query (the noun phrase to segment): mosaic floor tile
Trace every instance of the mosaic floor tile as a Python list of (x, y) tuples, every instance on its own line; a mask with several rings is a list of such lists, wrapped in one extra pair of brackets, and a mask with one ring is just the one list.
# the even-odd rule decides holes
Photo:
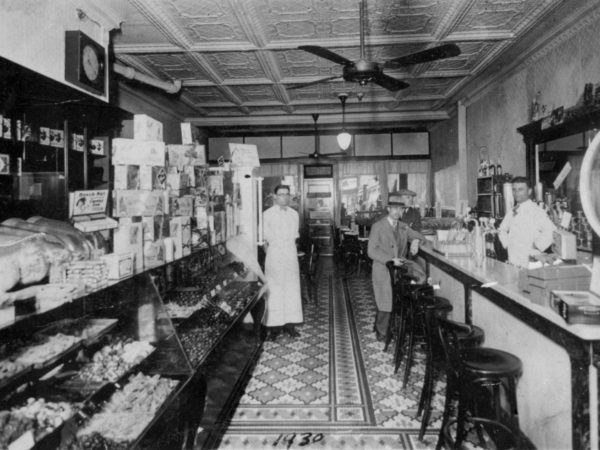
[(393, 345), (387, 352), (383, 352), (383, 344), (377, 341), (372, 330), (375, 311), (370, 277), (364, 274), (354, 275), (344, 280), (330, 263), (319, 270), (317, 285), (318, 303), (307, 302), (304, 306), (305, 323), (299, 329), (301, 336), (295, 339), (285, 337), (273, 342), (266, 342), (258, 364), (219, 448), (226, 449), (281, 448), (366, 449), (434, 449), (444, 398), (444, 382), (436, 382), (431, 428), (423, 443), (417, 439), (420, 422), (415, 416), (424, 372), (422, 359), (414, 362), (406, 389), (402, 389), (402, 372), (393, 374)]

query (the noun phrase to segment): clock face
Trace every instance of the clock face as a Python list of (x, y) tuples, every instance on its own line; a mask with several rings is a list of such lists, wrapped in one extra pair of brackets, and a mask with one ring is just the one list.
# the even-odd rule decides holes
[(91, 81), (97, 81), (100, 75), (101, 71), (101, 63), (95, 48), (89, 45), (83, 46), (82, 55), (82, 63), (84, 72), (86, 77)]
[(80, 31), (75, 31), (67, 30), (65, 36), (65, 80), (74, 84), (79, 87), (95, 94), (104, 95), (106, 91), (107, 57), (105, 48), (91, 38)]

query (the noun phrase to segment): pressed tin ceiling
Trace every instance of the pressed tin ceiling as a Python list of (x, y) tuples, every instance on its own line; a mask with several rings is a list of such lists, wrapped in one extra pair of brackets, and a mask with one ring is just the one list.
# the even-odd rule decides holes
[(129, 0), (125, 7), (125, 19), (112, 41), (116, 60), (145, 74), (167, 81), (181, 80), (183, 87), (174, 97), (178, 105), (177, 115), (199, 126), (227, 130), (249, 127), (271, 129), (312, 125), (311, 113), (320, 113), (319, 124), (337, 126), (341, 120), (340, 92), (349, 93), (346, 109), (346, 123), (356, 126), (368, 126), (377, 123), (392, 126), (424, 126), (431, 122), (445, 119), (457, 93), (501, 56), (509, 54), (511, 45), (565, 2), (561, 0), (365, 0), (365, 60), (380, 62), (447, 43), (457, 44), (461, 50), (460, 56), (398, 69), (385, 69), (385, 74), (407, 82), (411, 87), (394, 93), (370, 82), (366, 87), (339, 79), (298, 89), (289, 89), (293, 85), (342, 74), (342, 66), (297, 48), (302, 45), (319, 45), (353, 61), (360, 59), (360, 5), (358, 0)]

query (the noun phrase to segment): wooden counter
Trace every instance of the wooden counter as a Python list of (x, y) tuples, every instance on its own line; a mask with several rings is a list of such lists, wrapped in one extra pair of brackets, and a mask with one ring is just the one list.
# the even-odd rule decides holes
[[(594, 365), (600, 354), (600, 326), (588, 325), (568, 325), (553, 309), (533, 303), (527, 295), (519, 291), (517, 286), (518, 270), (512, 266), (487, 257), (481, 267), (477, 267), (471, 258), (461, 257), (446, 257), (429, 247), (421, 247), (420, 254), (427, 263), (427, 274), (436, 282), (440, 283), (438, 294), (447, 298), (453, 305), (452, 319), (475, 324), (483, 328), (486, 336), (484, 345), (508, 351), (519, 357), (523, 363), (523, 375), (519, 381), (517, 391), (520, 427), (533, 443), (540, 449), (598, 448), (598, 420), (597, 371)], [(489, 283), (495, 283), (489, 287), (481, 287)]]

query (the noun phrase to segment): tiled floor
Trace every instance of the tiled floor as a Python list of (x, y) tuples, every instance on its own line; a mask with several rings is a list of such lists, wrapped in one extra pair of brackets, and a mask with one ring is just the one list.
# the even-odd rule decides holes
[(220, 446), (224, 449), (261, 448), (265, 447), (284, 448), (310, 447), (340, 449), (426, 449), (435, 447), (443, 400), (443, 382), (436, 383), (435, 409), (430, 431), (423, 442), (416, 440), (420, 422), (415, 416), (423, 375), (423, 366), (418, 360), (413, 368), (407, 389), (401, 389), (400, 375), (393, 372), (391, 351), (383, 352), (383, 344), (376, 341), (372, 329), (375, 310), (370, 279), (367, 274), (354, 274), (348, 277), (336, 271), (331, 260), (322, 259), (319, 269), (317, 302), (305, 304), (305, 319), (299, 338), (280, 337), (276, 342), (265, 342), (263, 353)]

